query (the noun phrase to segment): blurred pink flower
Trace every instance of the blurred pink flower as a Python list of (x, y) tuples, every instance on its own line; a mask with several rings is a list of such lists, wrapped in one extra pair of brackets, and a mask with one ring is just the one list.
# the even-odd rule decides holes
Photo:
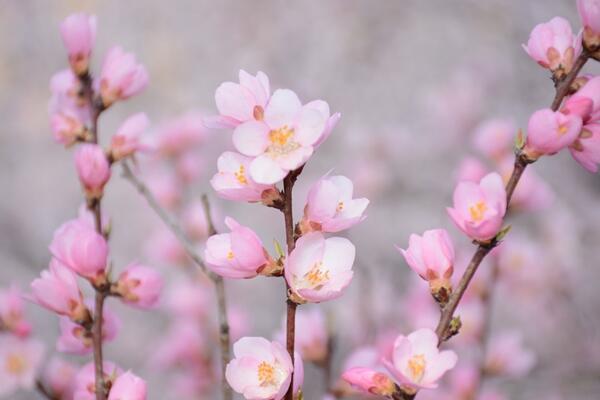
[(165, 304), (167, 310), (172, 313), (177, 317), (199, 319), (204, 318), (210, 315), (213, 309), (214, 301), (213, 295), (211, 292), (211, 287), (205, 282), (194, 281), (187, 279), (180, 279), (173, 282), (167, 292)]
[(148, 149), (148, 146), (143, 144), (140, 139), (141, 134), (149, 127), (149, 121), (147, 115), (141, 112), (128, 117), (120, 126), (115, 134), (111, 139), (110, 152), (111, 158), (115, 161), (134, 155), (136, 151)]
[(476, 149), (483, 155), (492, 160), (500, 160), (508, 155), (512, 155), (516, 133), (516, 129), (512, 121), (504, 119), (492, 119), (484, 122), (477, 128), (473, 142)]
[(168, 121), (160, 125), (158, 129), (156, 148), (164, 155), (170, 157), (177, 157), (202, 143), (210, 133), (205, 125), (203, 115), (197, 111), (190, 111), (186, 113)]
[[(528, 169), (524, 171), (511, 199), (511, 208), (526, 211), (537, 211), (548, 208), (554, 200), (555, 196), (551, 187), (538, 175), (534, 169)], [(507, 183), (512, 173), (514, 164), (514, 156), (509, 156), (500, 163), (500, 169), (504, 182)]]
[[(94, 363), (90, 362), (80, 369), (75, 377), (74, 400), (96, 400), (95, 389), (95, 374)], [(123, 373), (122, 369), (115, 364), (109, 361), (104, 361), (103, 364), (104, 380), (108, 387), (111, 387), (117, 378)]]
[(218, 171), (213, 177), (210, 182), (213, 188), (220, 197), (230, 200), (239, 201), (258, 202), (262, 200), (262, 195), (265, 190), (274, 190), (274, 185), (268, 185), (256, 183), (251, 177), (248, 172), (252, 158), (238, 153), (227, 151), (222, 154), (217, 161), (218, 165)]
[(61, 37), (68, 52), (69, 61), (72, 69), (75, 74), (80, 75), (87, 73), (89, 65), (89, 61), (96, 38), (96, 16), (83, 13), (74, 13), (65, 18), (60, 26)]
[[(296, 323), (295, 348), (305, 361), (319, 364), (324, 362), (328, 355), (329, 336), (327, 326), (327, 322), (323, 311), (319, 308), (311, 308), (309, 309), (301, 309), (297, 311), (296, 318)], [(281, 329), (275, 334), (275, 339), (285, 346), (286, 340), (286, 321), (284, 317)]]
[(124, 100), (140, 92), (147, 86), (149, 78), (147, 70), (143, 65), (138, 63), (135, 57), (132, 53), (127, 53), (119, 46), (114, 46), (109, 50), (104, 59), (100, 75), (99, 85), (99, 89), (103, 104), (107, 107), (119, 100)]
[(108, 252), (108, 245), (104, 237), (86, 224), (79, 220), (71, 220), (60, 226), (55, 232), (51, 243), (49, 249), (53, 256), (63, 264), (74, 272), (94, 282), (105, 279), (105, 272), (107, 264)]
[(297, 302), (311, 302), (316, 303), (341, 297), (343, 291), (351, 282), (353, 275), (352, 267), (355, 257), (355, 247), (348, 239), (339, 237), (325, 238), (320, 232), (311, 232), (299, 238), (294, 249), (286, 260), (284, 270), (285, 278)]
[(156, 263), (162, 263), (174, 266), (184, 267), (188, 265), (189, 259), (182, 245), (172, 232), (165, 227), (161, 227), (150, 235), (144, 246), (145, 252), (149, 258), (153, 260)]
[(118, 280), (114, 284), (114, 292), (119, 294), (124, 302), (139, 308), (151, 308), (155, 306), (159, 299), (163, 285), (163, 280), (161, 276), (155, 269), (136, 263), (130, 263), (119, 276)]
[(414, 389), (426, 388), (436, 388), (438, 385), (437, 381), (443, 376), (445, 372), (451, 369), (456, 365), (457, 359), (457, 355), (452, 351), (448, 350), (439, 352), (438, 347), (438, 336), (430, 329), (419, 329), (406, 336), (400, 335), (395, 341), (393, 355), (391, 359), (383, 359), (383, 363), (392, 375), (398, 380), (401, 385)]
[(535, 353), (524, 347), (522, 335), (518, 332), (510, 331), (512, 332), (503, 332), (491, 337), (486, 355), (485, 368), (488, 373), (496, 375), (507, 375), (516, 378), (523, 377), (528, 374), (535, 364), (536, 360)]
[(498, 173), (490, 173), (480, 180), (479, 184), (472, 182), (462, 182), (458, 184), (454, 192), (454, 208), (447, 208), (448, 214), (458, 227), (469, 237), (476, 240), (484, 241), (491, 240), (501, 229), (506, 209), (506, 193), (502, 179)]
[(31, 331), (31, 324), (25, 319), (24, 308), (23, 294), (17, 285), (13, 283), (6, 289), (0, 289), (0, 330), (5, 330), (20, 337), (27, 337)]
[(181, 202), (182, 194), (182, 186), (174, 173), (166, 169), (159, 169), (152, 171), (147, 175), (146, 180), (149, 189), (156, 198), (160, 205), (169, 209), (175, 208)]
[(456, 173), (456, 181), (459, 182), (466, 181), (475, 182), (479, 182), (485, 175), (489, 173), (489, 169), (478, 159), (474, 157), (464, 157), (460, 163)]
[[(183, 226), (189, 237), (197, 241), (202, 242), (208, 239), (209, 235), (209, 219), (206, 214), (204, 205), (199, 199), (187, 204), (183, 212)], [(210, 219), (214, 221), (216, 217), (215, 207), (211, 207), (211, 214)]]
[(527, 45), (523, 45), (523, 47), (530, 57), (536, 61), (543, 67), (550, 69), (554, 74), (558, 73), (560, 78), (570, 72), (573, 66), (575, 60), (580, 54), (582, 50), (581, 41), (581, 35), (575, 36), (568, 21), (561, 17), (556, 17), (545, 23), (539, 24), (532, 30)]
[(224, 277), (237, 279), (255, 277), (268, 264), (272, 262), (261, 241), (257, 234), (251, 229), (240, 224), (232, 218), (227, 217), (224, 222), (231, 231), (230, 233), (212, 235), (207, 241), (205, 251), (205, 260), (208, 267), (214, 272)]
[(344, 176), (330, 176), (326, 175), (313, 184), (310, 189), (304, 211), (304, 217), (300, 224), (302, 232), (318, 231), (329, 232), (338, 232), (349, 228), (365, 219), (364, 212), (370, 201), (365, 198), (353, 198), (353, 184), (351, 180)]
[(66, 147), (70, 147), (79, 140), (84, 138), (86, 131), (83, 118), (82, 118), (81, 114), (70, 108), (64, 107), (60, 112), (56, 112), (51, 115), (51, 129), (53, 133), (53, 137), (56, 142), (62, 144)]
[(196, 366), (204, 363), (204, 360), (208, 359), (209, 355), (212, 350), (206, 336), (206, 331), (197, 328), (198, 322), (186, 319), (178, 319), (169, 329), (153, 353), (151, 361), (154, 367), (163, 370), (178, 366)]
[(116, 378), (109, 392), (108, 400), (146, 400), (147, 390), (145, 381), (129, 371), (127, 371)]
[(45, 353), (44, 346), (40, 341), (32, 339), (23, 339), (10, 335), (0, 335), (0, 397), (8, 398), (19, 388), (30, 390), (34, 388), (36, 377)]
[(600, 43), (600, 1), (596, 0), (577, 0), (577, 7), (584, 29), (583, 34), (584, 42), (588, 48), (597, 48)]
[(110, 178), (111, 174), (111, 169), (109, 161), (101, 146), (87, 143), (81, 145), (77, 150), (75, 154), (75, 164), (79, 179), (85, 191), (87, 197), (91, 199), (96, 199), (102, 197), (103, 193), (103, 188)]
[(77, 371), (73, 365), (61, 358), (55, 356), (50, 359), (45, 368), (42, 378), (44, 385), (50, 389), (53, 394), (59, 398), (69, 399), (73, 399), (74, 379)]
[(342, 374), (342, 378), (356, 389), (364, 393), (387, 397), (396, 392), (396, 385), (389, 376), (381, 372), (361, 367), (357, 367), (347, 370)]
[(237, 126), (233, 134), (233, 143), (237, 150), (247, 156), (256, 157), (250, 164), (249, 172), (255, 182), (266, 184), (273, 184), (283, 179), (289, 172), (302, 166), (311, 156), (315, 147), (325, 130), (329, 115), (329, 106), (325, 107), (320, 103), (310, 103), (303, 106), (294, 91), (279, 88), (272, 96), (264, 112), (264, 119), (249, 121)]
[(584, 126), (579, 136), (569, 148), (571, 154), (574, 159), (588, 171), (594, 173), (598, 172), (598, 164), (600, 164), (600, 123), (591, 123)]
[[(92, 337), (91, 332), (86, 331), (86, 329), (79, 324), (72, 322), (68, 317), (61, 317), (59, 321), (60, 329), (60, 335), (57, 340), (56, 349), (61, 352), (80, 355), (92, 353)], [(113, 311), (109, 307), (105, 306), (103, 310), (103, 317), (102, 336), (103, 342), (109, 342), (115, 339), (121, 328), (121, 321)], [(93, 311), (93, 302), (87, 301), (88, 308)]]
[(543, 109), (537, 111), (531, 115), (528, 124), (528, 131), (524, 151), (531, 159), (536, 159), (543, 155), (552, 155), (572, 144), (577, 139), (582, 127), (582, 121), (580, 117), (574, 114), (564, 114), (560, 112), (554, 112), (550, 109)]

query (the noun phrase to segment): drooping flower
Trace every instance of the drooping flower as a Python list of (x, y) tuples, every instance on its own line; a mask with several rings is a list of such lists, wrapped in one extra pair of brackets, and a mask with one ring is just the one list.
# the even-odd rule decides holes
[(250, 164), (249, 172), (254, 181), (264, 184), (273, 184), (281, 180), (291, 171), (300, 167), (309, 159), (322, 136), (326, 128), (327, 122), (330, 118), (328, 104), (321, 101), (309, 103), (303, 106), (295, 93), (286, 89), (280, 89), (275, 91), (264, 111), (263, 117), (259, 120), (248, 121), (236, 127), (233, 136), (233, 144), (240, 153), (255, 158)]
[(584, 126), (578, 138), (573, 142), (569, 148), (571, 154), (574, 159), (587, 170), (593, 173), (598, 172), (598, 166), (600, 163), (600, 123), (592, 123)]
[(447, 208), (447, 212), (456, 225), (469, 237), (475, 240), (485, 241), (490, 240), (500, 231), (506, 210), (506, 192), (502, 179), (498, 173), (490, 173), (480, 180), (479, 184), (472, 182), (460, 182), (457, 186), (454, 192), (454, 208)]
[(54, 257), (67, 267), (81, 276), (94, 282), (103, 280), (105, 277), (105, 272), (107, 265), (108, 249), (108, 245), (105, 238), (85, 223), (77, 219), (66, 222), (55, 231), (52, 242), (49, 247), (50, 251)]
[(251, 229), (240, 224), (232, 218), (227, 217), (224, 222), (231, 231), (230, 233), (213, 235), (207, 241), (205, 251), (205, 260), (208, 267), (214, 272), (224, 277), (231, 278), (251, 278), (256, 276), (269, 264), (273, 262), (264, 248), (262, 242), (256, 233)]
[(74, 73), (78, 75), (84, 75), (88, 72), (89, 61), (96, 38), (96, 16), (83, 13), (76, 13), (70, 15), (64, 19), (60, 26), (60, 31), (63, 41), (68, 52), (69, 62)]
[(128, 265), (118, 278), (114, 285), (114, 293), (119, 294), (125, 303), (141, 308), (151, 308), (157, 304), (163, 285), (163, 280), (160, 275), (155, 269), (137, 263), (133, 263)]
[(19, 388), (28, 389), (30, 390), (34, 388), (37, 373), (43, 359), (44, 351), (44, 345), (39, 341), (32, 339), (21, 339), (11, 335), (0, 335), (0, 396), (7, 398)]
[(564, 114), (560, 112), (555, 112), (550, 109), (543, 109), (535, 112), (529, 119), (527, 136), (524, 151), (530, 159), (536, 159), (543, 155), (552, 155), (572, 144), (577, 139), (582, 127), (582, 121), (580, 117), (574, 114)]
[(600, 43), (600, 1), (596, 0), (577, 0), (577, 7), (584, 29), (583, 34), (583, 38), (586, 48), (592, 51), (598, 50)]
[(9, 288), (0, 290), (0, 326), (5, 330), (20, 337), (27, 337), (31, 330), (31, 324), (25, 319), (24, 310), (24, 304), (22, 292), (17, 285), (13, 283)]
[(445, 372), (453, 368), (457, 361), (457, 354), (450, 350), (442, 351), (438, 351), (438, 336), (430, 329), (419, 329), (406, 336), (401, 335), (396, 339), (391, 359), (384, 358), (383, 362), (388, 370), (402, 386), (414, 389), (429, 389), (438, 387), (438, 380), (443, 376)]
[(145, 113), (141, 112), (128, 117), (121, 125), (111, 139), (110, 152), (111, 158), (115, 161), (117, 161), (135, 154), (136, 151), (147, 149), (148, 147), (141, 143), (140, 136), (149, 127), (149, 121), (147, 116)]
[(108, 398), (108, 400), (146, 400), (147, 393), (146, 382), (129, 371), (127, 371), (116, 378), (111, 388)]
[[(95, 387), (95, 374), (94, 363), (90, 362), (80, 369), (75, 378), (74, 399), (81, 400), (96, 400)], [(116, 379), (123, 373), (122, 369), (115, 364), (109, 361), (104, 361), (103, 364), (104, 381), (108, 387), (112, 387)]]
[(247, 400), (281, 400), (289, 388), (292, 370), (294, 371), (294, 393), (301, 387), (303, 379), (302, 358), (296, 353), (294, 367), (290, 356), (284, 347), (279, 342), (272, 342), (260, 337), (243, 337), (233, 345), (234, 359), (226, 366), (226, 380), (236, 392), (242, 394)]
[(312, 231), (337, 232), (347, 229), (365, 219), (364, 212), (370, 201), (365, 198), (359, 198), (353, 199), (353, 184), (351, 180), (343, 176), (325, 176), (318, 180), (310, 189), (304, 211), (304, 217), (300, 224), (301, 229), (304, 233)]
[(385, 373), (367, 368), (360, 367), (356, 367), (348, 370), (342, 374), (342, 378), (354, 388), (364, 393), (388, 397), (397, 391), (396, 385), (392, 379)]
[(110, 164), (101, 146), (95, 144), (87, 143), (80, 146), (75, 153), (75, 164), (80, 182), (85, 191), (86, 195), (89, 199), (96, 199), (102, 197), (104, 187), (110, 178), (111, 174)]
[(249, 166), (253, 159), (238, 153), (228, 151), (223, 153), (218, 160), (218, 171), (213, 177), (210, 182), (213, 188), (220, 197), (230, 200), (237, 201), (260, 202), (263, 198), (263, 193), (268, 190), (271, 191), (275, 190), (273, 185), (260, 184), (254, 181), (249, 173)]
[(347, 238), (335, 237), (326, 239), (320, 232), (312, 232), (302, 236), (298, 241), (294, 249), (286, 260), (284, 270), (285, 278), (293, 294), (294, 302), (312, 302), (316, 303), (337, 298), (342, 295), (343, 290), (350, 284), (353, 274), (352, 267), (355, 256), (355, 247)]
[[(328, 355), (329, 337), (326, 318), (320, 308), (313, 308), (309, 309), (301, 309), (297, 311), (295, 326), (296, 330), (295, 341), (295, 348), (305, 361), (319, 364), (324, 362)], [(285, 318), (281, 328), (276, 335), (276, 340), (285, 345), (285, 337), (286, 333), (285, 326)]]
[(581, 39), (581, 35), (575, 36), (568, 21), (561, 17), (555, 17), (548, 22), (539, 24), (532, 30), (527, 45), (523, 45), (523, 47), (530, 57), (543, 67), (551, 70), (556, 78), (561, 78), (570, 72), (576, 59), (580, 54), (582, 50)]
[(98, 85), (103, 104), (107, 107), (119, 100), (124, 100), (142, 91), (147, 85), (149, 79), (147, 70), (143, 65), (138, 63), (135, 57), (132, 53), (127, 53), (119, 46), (115, 46), (109, 50), (105, 57), (102, 68)]

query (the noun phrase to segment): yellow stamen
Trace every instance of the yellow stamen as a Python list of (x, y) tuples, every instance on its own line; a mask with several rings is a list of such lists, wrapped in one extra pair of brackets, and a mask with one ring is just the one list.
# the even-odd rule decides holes
[(275, 379), (275, 368), (270, 364), (264, 361), (259, 364), (257, 372), (259, 381), (261, 386), (274, 385), (277, 383)]
[(558, 131), (559, 135), (563, 135), (568, 132), (568, 127), (565, 125), (560, 125)]
[(469, 211), (471, 216), (471, 219), (475, 221), (480, 221), (483, 219), (486, 209), (487, 211), (487, 205), (482, 201), (480, 201), (476, 203), (476, 204), (469, 207)]
[(239, 171), (234, 172), (234, 175), (239, 183), (243, 185), (246, 185), (248, 182), (245, 173), (245, 167), (242, 165), (241, 164), (238, 170)]
[(269, 139), (273, 145), (280, 146), (285, 146), (290, 138), (294, 135), (294, 130), (290, 128), (286, 125), (278, 129), (269, 132)]
[(408, 367), (414, 381), (419, 382), (423, 377), (425, 371), (426, 363), (424, 355), (415, 355), (409, 359), (408, 363)]
[(230, 250), (227, 255), (227, 259), (230, 260), (232, 260), (234, 258), (234, 254), (233, 251)]
[(344, 207), (345, 206), (343, 201), (340, 201), (337, 206), (336, 208), (337, 212), (339, 212), (343, 211)]
[(23, 356), (16, 354), (11, 354), (7, 357), (6, 364), (6, 370), (11, 374), (15, 375), (19, 375), (23, 373), (27, 368), (27, 364)]
[(329, 271), (323, 271), (321, 268), (323, 263), (319, 262), (314, 265), (314, 266), (305, 276), (306, 281), (313, 287), (315, 287), (329, 281), (330, 277), (329, 275)]

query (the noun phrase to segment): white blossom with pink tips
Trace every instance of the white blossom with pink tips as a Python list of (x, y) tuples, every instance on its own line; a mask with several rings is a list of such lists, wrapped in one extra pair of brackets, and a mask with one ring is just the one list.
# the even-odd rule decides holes
[(450, 350), (439, 351), (438, 346), (438, 338), (434, 331), (430, 329), (419, 329), (406, 336), (401, 335), (396, 339), (391, 359), (384, 358), (383, 363), (389, 371), (398, 381), (403, 387), (407, 387), (414, 390), (421, 389), (431, 389), (437, 387), (439, 379), (443, 376), (445, 372), (451, 369), (456, 365), (457, 359), (457, 354)]
[(238, 153), (227, 151), (222, 154), (217, 160), (218, 171), (213, 177), (210, 182), (213, 188), (219, 196), (225, 199), (237, 201), (258, 202), (263, 199), (263, 193), (267, 190), (275, 190), (273, 185), (260, 184), (254, 181), (249, 173), (250, 165), (253, 159)]
[(285, 278), (293, 294), (292, 298), (298, 303), (311, 302), (316, 303), (337, 298), (341, 296), (344, 290), (351, 282), (353, 275), (352, 267), (355, 257), (355, 247), (348, 239), (339, 237), (325, 238), (320, 232), (312, 232), (302, 236), (298, 240), (294, 249), (286, 260), (284, 270)]

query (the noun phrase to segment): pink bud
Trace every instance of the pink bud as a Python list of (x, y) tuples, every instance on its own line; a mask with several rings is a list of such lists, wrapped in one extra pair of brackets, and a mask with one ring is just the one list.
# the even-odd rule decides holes
[(52, 357), (48, 363), (44, 371), (43, 378), (43, 383), (50, 389), (52, 393), (60, 398), (70, 399), (73, 397), (74, 381), (76, 370), (74, 366), (68, 362), (58, 357)]
[(577, 7), (584, 29), (583, 38), (587, 48), (594, 50), (600, 45), (600, 1), (596, 0), (577, 0)]
[(132, 155), (139, 150), (147, 149), (140, 141), (141, 134), (148, 128), (149, 122), (148, 118), (145, 113), (137, 113), (127, 118), (118, 129), (116, 133), (111, 139), (110, 153), (113, 160), (117, 161)]
[(126, 53), (120, 46), (115, 46), (109, 50), (104, 60), (100, 76), (99, 87), (100, 92), (104, 106), (107, 107), (119, 100), (124, 100), (140, 92), (147, 86), (149, 77), (146, 68), (142, 65), (137, 63), (135, 56), (131, 53)]
[(132, 263), (126, 267), (124, 271), (120, 274), (119, 278), (116, 283), (115, 292), (120, 295), (125, 302), (131, 305), (141, 308), (152, 308), (158, 301), (163, 285), (163, 281), (160, 275), (155, 269), (141, 265), (136, 263)]
[(53, 256), (70, 269), (83, 277), (94, 281), (103, 279), (107, 263), (108, 251), (108, 246), (106, 240), (92, 228), (79, 220), (72, 220), (65, 223), (55, 231), (54, 236), (49, 248)]
[[(78, 354), (82, 355), (91, 353), (93, 343), (92, 338), (92, 334), (79, 324), (72, 322), (68, 317), (61, 317), (59, 322), (60, 328), (60, 335), (57, 341), (56, 349), (61, 352), (73, 354)], [(103, 315), (102, 338), (103, 342), (109, 342), (115, 339), (121, 327), (121, 321), (111, 309), (105, 306), (103, 310)], [(93, 302), (87, 301), (88, 308), (93, 311)]]
[(303, 232), (308, 232), (312, 230), (319, 230), (325, 232), (338, 232), (349, 228), (365, 219), (364, 212), (369, 203), (369, 199), (363, 198), (353, 199), (353, 184), (351, 180), (343, 176), (325, 176), (316, 182), (311, 188), (309, 192), (303, 220), (301, 226)]
[(207, 240), (205, 252), (205, 258), (207, 266), (214, 272), (224, 277), (231, 278), (251, 278), (256, 276), (261, 269), (271, 261), (262, 244), (262, 242), (255, 232), (249, 228), (241, 225), (228, 216), (225, 220), (225, 224), (231, 229), (231, 233), (213, 235)]
[(127, 371), (118, 377), (111, 388), (109, 393), (108, 400), (145, 400), (147, 393), (146, 382), (142, 379), (136, 376), (129, 371)]
[(566, 115), (560, 112), (554, 112), (550, 109), (543, 109), (535, 112), (529, 119), (527, 136), (524, 150), (528, 156), (533, 159), (537, 159), (542, 155), (550, 155), (554, 154), (573, 143), (581, 131), (582, 121), (579, 116), (572, 114)]
[(498, 173), (490, 173), (480, 180), (479, 184), (472, 182), (460, 182), (456, 187), (454, 194), (454, 208), (447, 208), (447, 212), (453, 221), (466, 235), (475, 240), (485, 241), (490, 240), (500, 231), (506, 210), (506, 192), (502, 179)]
[(35, 279), (31, 284), (32, 294), (32, 300), (38, 304), (60, 315), (64, 315), (76, 321), (81, 321), (89, 317), (89, 313), (83, 302), (82, 294), (77, 284), (76, 277), (73, 272), (56, 260), (54, 258), (50, 263), (48, 270), (42, 270), (40, 278)]
[(561, 111), (565, 114), (574, 114), (579, 116), (583, 120), (584, 124), (598, 122), (600, 121), (600, 76), (595, 76), (588, 80), (577, 92), (567, 99)]
[(559, 79), (570, 72), (573, 66), (575, 60), (580, 54), (582, 50), (581, 41), (581, 36), (575, 36), (568, 21), (560, 17), (556, 17), (546, 23), (543, 23), (536, 26), (531, 33), (527, 45), (523, 45), (523, 47), (530, 57), (536, 61), (543, 67), (551, 70)]
[[(96, 400), (95, 389), (95, 374), (94, 363), (90, 362), (80, 369), (75, 378), (75, 386), (73, 398), (79, 400)], [(123, 373), (122, 369), (115, 364), (109, 361), (104, 361), (103, 364), (104, 380), (108, 387), (112, 387), (116, 379)]]
[(575, 160), (587, 170), (593, 173), (598, 172), (598, 166), (600, 163), (600, 123), (592, 123), (584, 126), (579, 137), (569, 148), (571, 154)]
[(365, 393), (381, 396), (390, 396), (396, 392), (396, 385), (390, 377), (384, 373), (366, 368), (358, 367), (347, 370), (342, 374), (342, 378), (351, 385), (358, 390)]
[(443, 376), (445, 372), (451, 369), (456, 365), (457, 359), (457, 355), (452, 351), (439, 351), (437, 347), (438, 345), (438, 338), (434, 331), (430, 329), (419, 329), (406, 336), (401, 335), (396, 339), (391, 359), (384, 358), (383, 362), (390, 373), (403, 385), (416, 389), (421, 389), (436, 388), (438, 385), (438, 380)]
[(84, 13), (76, 13), (68, 16), (60, 25), (60, 31), (63, 41), (68, 52), (69, 60), (73, 72), (78, 75), (83, 75), (87, 73), (89, 65), (89, 60), (96, 38), (96, 17), (92, 15), (88, 15)]
[(355, 256), (355, 247), (348, 239), (339, 237), (325, 238), (320, 232), (312, 232), (302, 236), (298, 241), (294, 249), (286, 260), (284, 270), (285, 278), (297, 302), (312, 302), (316, 303), (341, 297), (343, 291), (351, 282), (353, 275), (352, 267)]
[(45, 351), (43, 343), (39, 341), (31, 339), (21, 339), (11, 335), (0, 335), (0, 395), (4, 398), (14, 398), (13, 393), (19, 389), (32, 390), (34, 389), (38, 371), (41, 365)]
[(25, 319), (24, 312), (24, 304), (22, 292), (16, 284), (11, 284), (11, 286), (7, 289), (0, 290), (0, 326), (0, 330), (4, 329), (20, 337), (27, 337), (31, 330), (31, 324)]
[(267, 185), (256, 183), (249, 174), (249, 168), (252, 158), (233, 152), (228, 151), (222, 154), (218, 160), (218, 171), (211, 180), (211, 185), (220, 197), (230, 200), (239, 201), (258, 202), (262, 200), (262, 195), (265, 190), (273, 189), (275, 185)]
[(99, 145), (93, 144), (83, 144), (77, 150), (75, 157), (75, 163), (79, 179), (85, 191), (88, 198), (93, 199), (102, 197), (104, 185), (110, 180), (111, 173), (110, 164), (103, 150)]

